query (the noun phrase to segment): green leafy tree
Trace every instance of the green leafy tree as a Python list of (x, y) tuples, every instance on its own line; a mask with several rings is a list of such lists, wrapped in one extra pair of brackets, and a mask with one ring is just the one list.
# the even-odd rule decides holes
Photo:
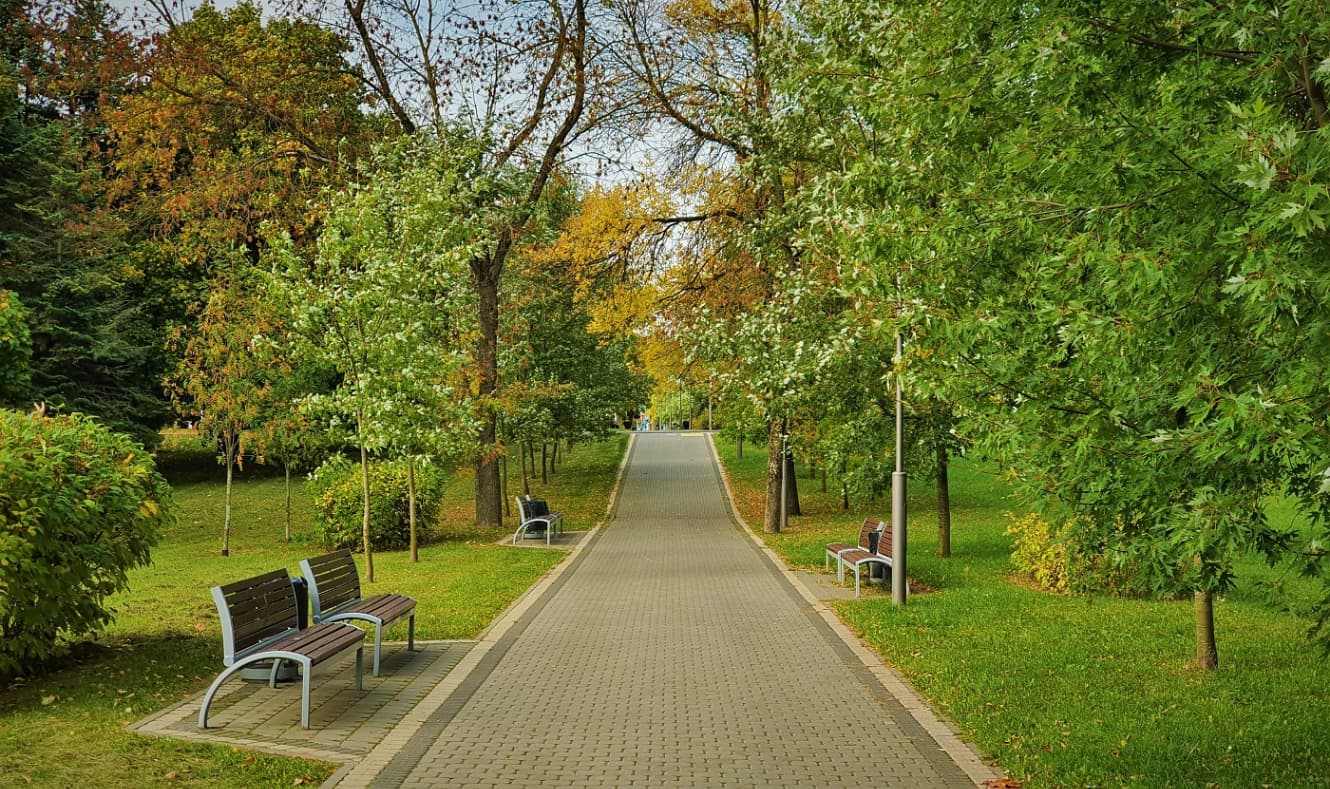
[[(469, 329), (462, 308), (470, 299), (465, 277), (467, 261), (483, 241), (487, 227), (474, 212), (471, 190), (485, 187), (486, 173), (477, 172), (477, 143), (461, 135), (443, 140), (424, 134), (388, 145), (376, 161), (375, 176), (369, 183), (337, 193), (311, 258), (306, 260), (287, 239), (275, 244), (270, 253), (274, 271), (273, 294), (289, 319), (295, 360), (329, 364), (341, 378), (332, 393), (309, 395), (301, 403), (310, 413), (327, 418), (333, 438), (349, 439), (359, 448), (363, 498), (362, 545), (366, 555), (367, 580), (374, 579), (370, 525), (369, 453), (391, 451), (407, 456), (452, 453), (453, 445), (435, 444), (467, 425), (445, 422), (457, 413), (446, 402), (459, 399), (451, 385), (462, 355), (440, 340)], [(422, 426), (432, 418), (439, 427), (426, 431)]]
[(891, 329), (909, 332), (919, 350), (906, 364), (915, 392), (937, 395), (958, 407), (977, 445), (1009, 465), (1027, 494), (1069, 529), (1080, 548), (1116, 557), (1144, 571), (1161, 595), (1191, 590), (1196, 604), (1198, 665), (1216, 666), (1212, 599), (1233, 585), (1233, 558), (1253, 549), (1275, 561), (1293, 552), (1312, 557), (1309, 570), (1324, 574), (1323, 550), (1268, 522), (1262, 500), (1285, 485), (1298, 492), (1324, 535), (1325, 407), (1323, 354), (1309, 352), (1326, 340), (1325, 279), (1315, 272), (1327, 244), (1324, 60), (1330, 41), (1320, 3), (1245, 6), (994, 2), (901, 7), (838, 3), (806, 8), (807, 41), (815, 42), (801, 96), (823, 103), (830, 143), (854, 147), (854, 165), (826, 180), (823, 214), (842, 240), (845, 257), (873, 262), (860, 280), (880, 303), (891, 303), (897, 275), (906, 300)]

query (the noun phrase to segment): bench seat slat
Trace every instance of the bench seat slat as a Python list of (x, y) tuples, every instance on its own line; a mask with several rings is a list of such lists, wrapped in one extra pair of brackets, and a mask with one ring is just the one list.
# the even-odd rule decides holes
[(326, 623), (312, 626), (266, 646), (262, 651), (290, 651), (309, 657), (315, 666), (319, 663), (344, 651), (351, 646), (363, 642), (364, 633), (355, 628), (349, 628), (339, 623)]
[[(404, 595), (387, 593), (356, 602), (348, 608), (357, 612), (375, 616), (387, 622), (394, 621), (415, 608), (416, 604), (415, 600)], [(342, 613), (335, 608), (331, 613)]]

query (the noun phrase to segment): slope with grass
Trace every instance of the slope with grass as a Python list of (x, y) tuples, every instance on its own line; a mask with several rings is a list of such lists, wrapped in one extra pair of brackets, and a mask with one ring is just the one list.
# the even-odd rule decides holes
[[(1029, 786), (1330, 786), (1330, 752), (1324, 748), (1324, 725), (1330, 718), (1330, 698), (1324, 693), (1330, 665), (1304, 638), (1307, 622), (1267, 602), (1262, 583), (1288, 574), (1286, 568), (1267, 568), (1254, 560), (1240, 566), (1238, 588), (1217, 604), (1220, 669), (1208, 675), (1193, 670), (1192, 613), (1189, 603), (1053, 595), (1031, 589), (1012, 574), (1006, 513), (1016, 508), (996, 474), (986, 466), (962, 461), (953, 468), (953, 557), (936, 558), (936, 510), (929, 481), (911, 481), (909, 577), (935, 591), (914, 595), (905, 608), (892, 607), (889, 593), (837, 604), (837, 613), (1003, 769)], [(804, 517), (792, 518), (789, 531), (762, 537), (792, 566), (822, 568), (824, 543), (852, 539), (865, 516), (890, 518), (889, 501), (853, 503), (850, 512), (841, 512), (838, 497), (806, 492), (815, 485), (803, 484)], [(759, 523), (765, 458), (753, 452), (738, 460), (732, 445), (717, 441), (740, 509), (748, 523)], [(1285, 577), (1293, 602), (1307, 599), (1316, 591), (1309, 585)]]
[[(112, 600), (118, 621), (92, 644), (80, 645), (69, 664), (43, 677), (18, 680), (0, 692), (0, 785), (130, 787), (167, 782), (213, 787), (285, 786), (320, 783), (336, 766), (248, 753), (231, 748), (145, 737), (124, 731), (123, 726), (203, 689), (221, 668), (219, 628), (208, 587), (281, 567), (298, 572), (299, 560), (324, 551), (308, 537), (312, 529), (312, 507), (302, 488), (295, 491), (293, 542), (284, 541), (284, 484), (280, 478), (249, 473), (236, 484), (230, 557), (219, 556), (223, 483), (194, 469), (174, 486), (179, 520), (153, 551), (153, 565), (132, 575), (129, 591)], [(416, 597), (418, 639), (474, 639), (514, 600), (567, 554), (558, 550), (520, 550), (501, 546), (505, 531), (475, 529), (471, 499), (474, 489), (471, 477), (462, 472), (449, 484), (446, 511), (434, 530), (440, 540), (422, 549), (420, 563), (412, 564), (405, 553), (376, 553), (376, 581), (365, 592), (397, 591)], [(589, 529), (603, 516), (628, 437), (622, 433), (602, 443), (576, 446), (547, 487), (536, 490), (565, 512), (569, 529)], [(406, 638), (403, 623), (389, 637)]]

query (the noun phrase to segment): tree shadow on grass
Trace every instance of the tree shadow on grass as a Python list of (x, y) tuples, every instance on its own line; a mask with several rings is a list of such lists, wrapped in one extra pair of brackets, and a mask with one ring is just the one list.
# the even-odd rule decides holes
[(147, 714), (194, 692), (221, 669), (221, 646), (215, 634), (176, 632), (79, 642), (72, 645), (65, 654), (22, 676), (9, 678), (0, 696), (0, 714), (30, 712), (59, 703), (65, 707), (84, 707), (117, 706), (128, 703)]

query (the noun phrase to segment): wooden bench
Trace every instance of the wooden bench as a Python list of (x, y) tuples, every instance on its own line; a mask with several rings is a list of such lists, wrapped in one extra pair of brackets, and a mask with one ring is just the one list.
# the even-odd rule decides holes
[(556, 532), (562, 530), (562, 514), (551, 512), (546, 501), (542, 499), (533, 499), (529, 497), (524, 498), (520, 497), (514, 497), (518, 507), (520, 523), (514, 534), (512, 543), (515, 545), (530, 532), (543, 531), (547, 546)]
[(884, 525), (876, 537), (875, 550), (856, 548), (838, 554), (841, 569), (838, 574), (838, 581), (843, 580), (843, 570), (850, 567), (854, 572), (856, 597), (860, 595), (860, 587), (861, 567), (879, 565), (884, 567), (888, 573), (892, 572), (892, 546), (893, 532), (890, 525)]
[(331, 623), (300, 629), (296, 594), (286, 570), (281, 569), (223, 586), (213, 587), (211, 591), (221, 620), (224, 664), (227, 668), (215, 679), (205, 694), (199, 714), (199, 727), (206, 729), (209, 707), (216, 693), (228, 678), (245, 668), (262, 661), (272, 661), (268, 686), (275, 688), (279, 670), (285, 660), (299, 665), (302, 682), (301, 707), (301, 726), (309, 729), (311, 672), (315, 665), (354, 649), (356, 653), (356, 689), (363, 690), (363, 631), (350, 625)]
[(399, 594), (380, 594), (366, 599), (362, 597), (358, 571), (350, 551), (342, 550), (301, 561), (301, 570), (308, 584), (313, 622), (318, 623), (363, 621), (374, 627), (373, 664), (373, 676), (379, 676), (383, 633), (388, 626), (404, 618), (408, 619), (408, 651), (414, 651), (414, 611), (417, 603), (413, 598)]
[(839, 543), (831, 543), (826, 545), (826, 553), (824, 559), (824, 568), (829, 567), (831, 559), (835, 559), (837, 563), (837, 583), (843, 583), (844, 564), (840, 561), (840, 556), (849, 551), (860, 550), (871, 553), (875, 551), (876, 546), (885, 527), (879, 519), (865, 518), (861, 527), (857, 544)]

